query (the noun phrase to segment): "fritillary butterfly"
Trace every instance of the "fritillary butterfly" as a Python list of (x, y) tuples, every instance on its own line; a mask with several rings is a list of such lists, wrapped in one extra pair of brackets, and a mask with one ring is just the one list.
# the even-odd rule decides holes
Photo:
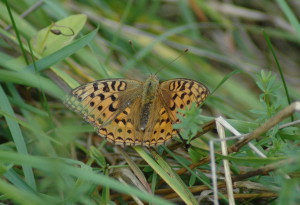
[(144, 82), (126, 79), (110, 79), (91, 82), (76, 88), (66, 97), (65, 103), (68, 108), (82, 115), (85, 120), (97, 128), (97, 134), (105, 138), (114, 144), (132, 146), (140, 145), (145, 146), (156, 146), (165, 143), (173, 137), (177, 135), (177, 130), (173, 129), (172, 125), (179, 122), (177, 115), (179, 109), (183, 109), (190, 106), (194, 102), (199, 106), (209, 94), (208, 88), (202, 84), (193, 80), (181, 78), (170, 80), (160, 83), (156, 75), (152, 75)]

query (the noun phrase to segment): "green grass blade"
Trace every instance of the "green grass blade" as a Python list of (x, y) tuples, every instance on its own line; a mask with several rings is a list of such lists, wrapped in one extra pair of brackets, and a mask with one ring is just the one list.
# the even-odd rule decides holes
[[(277, 66), (278, 70), (280, 74), (281, 80), (284, 87), (285, 92), (288, 104), (291, 104), (291, 101), (289, 93), (287, 86), (287, 84), (284, 77), (282, 70), (282, 68), (279, 62), (274, 49), (267, 33), (264, 31), (263, 33), (266, 41), (270, 50), (271, 50), (273, 56)], [(291, 121), (295, 120), (294, 119), (292, 115), (291, 117)]]
[(154, 169), (157, 173), (180, 197), (186, 204), (198, 204), (196, 200), (190, 191), (179, 176), (173, 170), (164, 159), (160, 156), (159, 156), (157, 152), (153, 150), (151, 150), (151, 152), (154, 157), (156, 161), (155, 161), (139, 146), (135, 147), (134, 148), (143, 159)]
[(277, 2), (285, 15), (286, 15), (291, 24), (294, 28), (298, 34), (298, 38), (300, 35), (300, 24), (297, 18), (294, 14), (293, 12), (285, 0), (277, 0)]
[(47, 148), (47, 153), (48, 151), (49, 156), (56, 156), (56, 154), (52, 147), (50, 142), (57, 143), (55, 144), (62, 145), (62, 143), (58, 140), (54, 139), (56, 138), (51, 137), (43, 132), (43, 131), (36, 128), (36, 127), (29, 123), (23, 121), (14, 116), (11, 115), (6, 112), (3, 112), (0, 108), (0, 114), (16, 122), (22, 126), (22, 127), (26, 128), (31, 131), (37, 135), (43, 140), (43, 145), (44, 143), (45, 148)]
[(45, 204), (45, 201), (36, 195), (33, 194), (22, 189), (20, 189), (10, 184), (4, 180), (2, 179), (0, 179), (0, 193), (2, 193), (6, 196), (17, 204), (26, 205), (36, 205)]
[(24, 180), (19, 177), (19, 176), (13, 169), (9, 169), (8, 171), (4, 173), (4, 176), (13, 184), (18, 188), (29, 192), (36, 193), (27, 183), (23, 181)]
[(211, 93), (210, 95), (214, 95), (213, 94), (220, 86), (221, 88), (221, 84), (222, 86), (231, 76), (244, 72), (240, 70), (235, 70), (231, 72), (225, 76), (222, 80)]
[[(204, 184), (212, 189), (212, 186), (209, 184), (203, 179), (199, 176), (191, 169), (182, 162), (182, 160), (173, 153), (166, 147), (164, 149), (178, 162), (184, 167), (192, 174), (197, 178)], [(222, 194), (219, 193), (220, 198), (221, 196), (227, 203), (227, 198)]]
[(5, 3), (8, 11), (9, 16), (16, 34), (17, 39), (23, 55), (25, 61), (28, 66), (29, 62), (24, 48), (23, 45), (20, 34), (18, 30), (17, 26), (14, 20), (14, 18), (11, 11), (10, 7), (7, 0), (4, 0)]
[(47, 93), (54, 97), (58, 98), (59, 99), (63, 99), (63, 98), (65, 94), (54, 82), (44, 77), (28, 71), (19, 71), (19, 72), (4, 70), (0, 70), (0, 81), (9, 82), (28, 86), (33, 87), (40, 89), (42, 89)]
[(125, 20), (128, 16), (129, 12), (130, 14), (130, 9), (132, 8), (133, 0), (128, 0), (127, 3), (119, 25), (113, 35), (112, 42), (111, 40), (111, 45), (112, 45), (110, 50), (106, 57), (105, 61), (104, 59), (104, 64), (107, 64), (109, 61), (114, 50), (113, 49), (117, 42), (121, 34), (121, 30), (122, 26), (123, 25)]
[[(27, 147), (21, 130), (18, 124), (13, 120), (7, 117), (5, 117), (14, 142), (17, 150), (20, 153), (26, 155), (28, 154)], [(0, 84), (0, 109), (8, 113), (13, 116), (14, 116), (14, 112), (9, 101), (8, 100), (6, 95)], [(23, 169), (26, 182), (35, 190), (36, 190), (36, 185), (32, 169), (31, 167), (27, 165), (23, 165), (22, 167)]]
[(37, 115), (43, 116), (45, 116), (43, 117), (48, 116), (46, 112), (35, 107), (31, 105), (23, 103), (24, 102), (21, 102), (14, 98), (8, 97), (9, 100), (13, 105), (18, 106), (18, 107), (33, 113)]
[[(98, 29), (95, 29), (95, 30), (75, 41), (61, 49), (39, 60), (35, 62), (38, 69), (37, 71), (39, 72), (49, 68), (51, 66), (68, 57), (74, 53), (78, 50), (90, 43), (98, 32)], [(35, 71), (33, 63), (25, 68), (33, 71)]]
[[(18, 165), (29, 165), (37, 169), (45, 171), (48, 173), (55, 174), (64, 175), (65, 177), (72, 176), (82, 180), (109, 187), (119, 192), (124, 193), (130, 195), (134, 195), (138, 197), (143, 200), (154, 203), (159, 204), (171, 205), (174, 203), (171, 203), (158, 197), (155, 197), (149, 193), (143, 192), (134, 187), (126, 185), (120, 182), (105, 175), (100, 174), (93, 171), (92, 168), (78, 161), (72, 160), (64, 160), (56, 158), (38, 157), (26, 155), (21, 154), (12, 152), (4, 151), (0, 151), (0, 160), (4, 163), (12, 163)], [(77, 165), (75, 166), (70, 165), (71, 163)], [(79, 164), (80, 168), (77, 168)]]

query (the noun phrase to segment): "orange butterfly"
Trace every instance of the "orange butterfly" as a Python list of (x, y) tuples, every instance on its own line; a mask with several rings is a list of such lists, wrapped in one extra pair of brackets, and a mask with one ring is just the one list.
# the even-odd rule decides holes
[(81, 114), (85, 120), (98, 129), (97, 134), (105, 138), (114, 144), (132, 146), (140, 145), (145, 146), (156, 146), (165, 143), (173, 137), (177, 135), (177, 130), (173, 129), (172, 124), (178, 123), (179, 119), (176, 115), (179, 109), (183, 109), (190, 106), (193, 101), (199, 106), (205, 100), (209, 93), (208, 88), (202, 84), (193, 80), (181, 78), (170, 80), (160, 83), (156, 75), (152, 75), (144, 82), (126, 79), (110, 79), (91, 82), (76, 88), (66, 97), (65, 102), (66, 106), (70, 109)]

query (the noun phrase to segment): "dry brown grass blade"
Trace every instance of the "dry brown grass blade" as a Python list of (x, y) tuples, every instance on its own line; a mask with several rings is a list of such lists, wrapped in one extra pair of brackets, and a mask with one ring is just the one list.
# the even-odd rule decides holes
[(203, 22), (207, 22), (208, 20), (208, 19), (205, 14), (199, 6), (195, 0), (191, 0), (187, 1), (189, 2), (191, 8), (199, 20), (199, 21)]
[(130, 167), (133, 172), (139, 180), (144, 187), (147, 192), (152, 193), (151, 189), (143, 173), (137, 165), (128, 155), (121, 147), (118, 146), (116, 147), (121, 154), (124, 158)]

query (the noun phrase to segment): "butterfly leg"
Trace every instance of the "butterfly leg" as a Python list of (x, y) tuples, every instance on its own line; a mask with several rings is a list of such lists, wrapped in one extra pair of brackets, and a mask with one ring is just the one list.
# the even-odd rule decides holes
[(180, 133), (178, 131), (177, 133), (185, 147), (186, 151), (192, 146), (189, 144), (187, 144), (187, 140), (184, 140)]

